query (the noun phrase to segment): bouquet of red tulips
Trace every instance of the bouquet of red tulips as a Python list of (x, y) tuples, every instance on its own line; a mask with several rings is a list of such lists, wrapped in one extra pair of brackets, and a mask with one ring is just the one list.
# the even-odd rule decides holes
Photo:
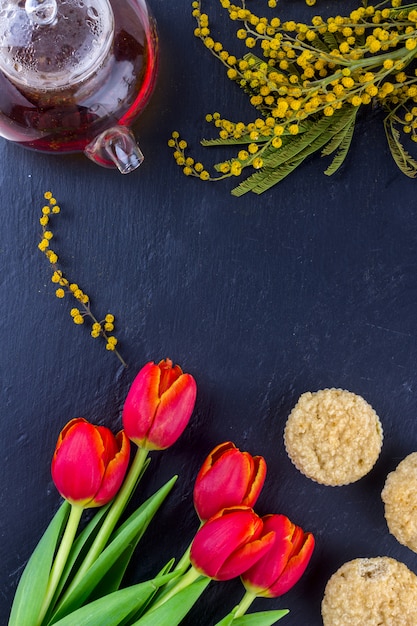
[[(283, 617), (288, 610), (277, 610), (247, 614), (247, 610), (256, 596), (279, 597), (296, 583), (306, 569), (314, 548), (314, 538), (284, 516), (276, 514), (260, 517), (252, 510), (265, 481), (266, 465), (264, 458), (239, 451), (231, 442), (221, 443), (209, 455), (199, 471), (194, 488), (194, 502), (200, 525), (189, 548), (177, 563), (172, 560), (163, 564), (155, 577), (127, 587), (123, 585), (126, 569), (143, 534), (174, 485), (177, 477), (173, 477), (126, 519), (120, 519), (149, 462), (149, 452), (170, 447), (183, 432), (193, 412), (196, 396), (196, 381), (168, 359), (156, 364), (150, 361), (137, 375), (128, 393), (122, 412), (123, 428), (116, 436), (105, 426), (96, 426), (81, 418), (72, 419), (59, 434), (51, 469), (54, 482), (64, 501), (50, 523), (28, 562), (18, 585), (8, 624), (14, 626), (174, 626), (181, 622), (212, 580), (223, 581), (240, 576), (245, 590), (241, 601), (216, 626), (270, 626)], [(100, 507), (83, 528), (80, 523), (84, 509)], [(137, 447), (131, 464), (131, 442)]]

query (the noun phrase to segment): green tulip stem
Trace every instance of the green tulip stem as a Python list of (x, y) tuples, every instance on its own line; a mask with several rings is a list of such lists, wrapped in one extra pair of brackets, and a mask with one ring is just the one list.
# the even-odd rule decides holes
[(189, 570), (179, 578), (175, 585), (174, 585), (162, 595), (163, 596), (152, 605), (150, 610), (152, 611), (160, 606), (175, 595), (180, 591), (184, 589), (190, 585), (196, 580), (202, 576), (192, 565)]
[(59, 582), (75, 537), (84, 508), (80, 505), (72, 504), (66, 527), (52, 566), (44, 600), (38, 617), (37, 626), (41, 624), (46, 614)]
[(257, 596), (253, 592), (247, 591), (246, 591), (235, 612), (234, 617), (235, 618), (243, 616), (247, 611)]
[[(191, 549), (193, 541), (192, 540), (183, 554), (176, 564), (173, 570), (183, 577), (191, 565), (190, 557)], [(162, 592), (162, 596), (168, 592), (168, 590), (173, 588), (176, 584), (176, 579), (174, 579), (164, 585), (161, 590)], [(199, 528), (204, 524), (201, 522)]]
[(141, 472), (148, 455), (148, 450), (138, 447), (134, 458), (126, 477), (107, 514), (102, 525), (95, 538), (85, 558), (73, 579), (66, 595), (73, 590), (104, 549), (137, 484)]
[(174, 571), (184, 571), (189, 568), (190, 562), (190, 556), (191, 546), (192, 544), (190, 543), (186, 550), (175, 566)]

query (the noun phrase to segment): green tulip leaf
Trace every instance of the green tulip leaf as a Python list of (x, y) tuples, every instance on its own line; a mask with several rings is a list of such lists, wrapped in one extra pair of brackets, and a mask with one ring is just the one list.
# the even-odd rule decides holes
[(148, 598), (161, 586), (169, 582), (174, 574), (169, 574), (123, 589), (117, 591), (85, 605), (56, 622), (56, 626), (103, 626), (117, 626), (131, 613), (147, 602)]
[(283, 617), (289, 613), (289, 610), (285, 609), (281, 610), (274, 610), (262, 612), (257, 612), (244, 615), (233, 620), (233, 626), (271, 626), (281, 619)]
[[(142, 605), (139, 610), (135, 610), (130, 614), (126, 618), (120, 622), (119, 626), (126, 626), (131, 624), (138, 620), (145, 612), (147, 608), (153, 601), (155, 594), (159, 591), (156, 589), (148, 598), (145, 604)], [(175, 562), (175, 559), (171, 559), (158, 573), (158, 577), (162, 576), (166, 574), (170, 573)], [(175, 578), (172, 579), (162, 587), (165, 588), (170, 584), (175, 584)], [(180, 572), (172, 572), (172, 574), (177, 574), (175, 575), (180, 576)]]
[(141, 537), (139, 534), (134, 542), (133, 540), (118, 557), (110, 568), (99, 582), (95, 588), (92, 595), (90, 596), (90, 600), (105, 596), (118, 590), (124, 577), (125, 573), (134, 551)]
[(230, 626), (233, 622), (234, 618), (234, 614), (237, 607), (232, 611), (232, 612), (227, 615), (219, 622), (214, 626)]
[(208, 577), (204, 577), (197, 580), (185, 588), (179, 591), (164, 603), (155, 608), (151, 608), (138, 620), (131, 626), (178, 626), (204, 591), (211, 581)]
[[(117, 562), (126, 550), (129, 556), (129, 545), (133, 543), (136, 545), (174, 485), (177, 477), (173, 477), (134, 512), (113, 536), (111, 541), (81, 579), (75, 588), (63, 596), (55, 611), (49, 624), (54, 624), (65, 616), (82, 606), (113, 566), (118, 567)], [(125, 565), (122, 557), (121, 564)]]
[[(158, 592), (157, 588), (154, 593), (149, 597), (145, 605), (142, 605), (139, 610), (140, 611), (135, 611), (127, 617), (124, 621), (120, 623), (120, 626), (126, 626), (129, 624), (133, 624), (147, 611), (149, 606), (154, 600), (155, 596)], [(162, 576), (171, 572), (175, 562), (175, 559), (171, 559), (161, 570), (158, 574), (158, 576)], [(176, 579), (174, 578), (163, 586), (163, 590), (170, 586), (168, 585), (174, 584), (175, 586)], [(177, 576), (181, 576), (180, 572), (174, 570), (171, 574), (176, 574)]]
[(36, 624), (46, 592), (53, 560), (57, 545), (70, 512), (70, 506), (68, 502), (64, 502), (52, 519), (32, 554), (24, 570), (17, 589), (14, 600), (9, 621), (9, 626), (21, 626), (29, 624)]

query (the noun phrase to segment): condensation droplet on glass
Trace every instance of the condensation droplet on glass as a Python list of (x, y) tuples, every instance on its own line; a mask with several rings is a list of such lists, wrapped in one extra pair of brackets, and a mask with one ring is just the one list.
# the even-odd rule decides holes
[(87, 10), (87, 14), (91, 19), (96, 20), (97, 20), (99, 15), (97, 10), (95, 7), (91, 6), (89, 6)]
[[(13, 23), (10, 29), (10, 34), (13, 35), (18, 35), (21, 30), (21, 25), (19, 24)], [(6, 34), (9, 34), (7, 31)]]
[(41, 25), (48, 25), (54, 22), (57, 14), (57, 4), (56, 0), (26, 0), (25, 5), (25, 10), (30, 20), (34, 23)]

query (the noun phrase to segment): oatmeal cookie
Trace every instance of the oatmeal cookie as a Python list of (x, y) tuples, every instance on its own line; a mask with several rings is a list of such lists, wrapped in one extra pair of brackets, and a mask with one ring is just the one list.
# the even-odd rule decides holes
[(390, 533), (402, 544), (406, 546), (417, 553), (417, 451), (409, 455), (402, 460), (394, 471), (388, 474), (381, 496), (385, 506), (385, 516)]
[(348, 562), (341, 566), (332, 576), (326, 586), (321, 608), (324, 626), (417, 626), (417, 576), (404, 564), (389, 557), (376, 557), (374, 558), (359, 558)]
[(289, 416), (285, 427), (284, 436), (285, 447), (292, 462), (306, 476), (319, 483), (332, 486), (343, 485), (357, 481), (368, 473), (374, 465), (381, 451), (383, 436), (381, 423), (374, 409), (360, 396), (345, 390), (332, 388), (302, 394)]

